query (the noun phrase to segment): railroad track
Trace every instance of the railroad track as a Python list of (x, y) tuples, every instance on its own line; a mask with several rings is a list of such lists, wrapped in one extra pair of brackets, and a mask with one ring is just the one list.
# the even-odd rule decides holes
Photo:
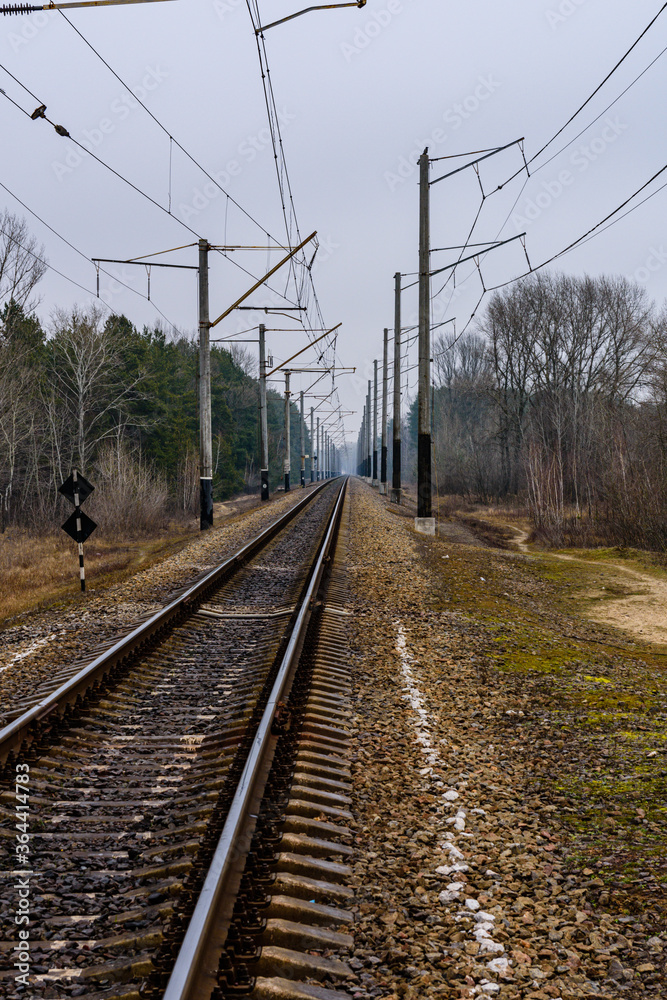
[[(17, 901), (14, 883), (25, 867), (16, 863), (14, 816), (18, 791), (24, 793), (30, 872), (30, 996), (184, 1000), (195, 997), (340, 998), (340, 990), (330, 988), (354, 977), (337, 953), (350, 948), (346, 859), (349, 855), (346, 677), (342, 559), (335, 542), (346, 526), (345, 483), (335, 482), (314, 491), (260, 536), (88, 664), (64, 668), (0, 733), (2, 839), (0, 845), (3, 952), (15, 954)], [(19, 997), (11, 961), (0, 975), (0, 994)]]

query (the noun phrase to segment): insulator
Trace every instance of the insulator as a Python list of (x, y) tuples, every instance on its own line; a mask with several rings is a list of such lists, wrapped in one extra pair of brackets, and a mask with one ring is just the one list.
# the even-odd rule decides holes
[(0, 12), (4, 15), (10, 15), (14, 14), (19, 15), (42, 10), (44, 7), (37, 7), (24, 4), (14, 5), (0, 7)]

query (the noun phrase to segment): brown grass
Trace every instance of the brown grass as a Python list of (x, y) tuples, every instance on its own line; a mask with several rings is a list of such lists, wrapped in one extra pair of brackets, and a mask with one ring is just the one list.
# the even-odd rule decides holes
[[(10, 617), (46, 606), (61, 598), (73, 596), (80, 592), (77, 547), (64, 533), (37, 535), (22, 529), (10, 528), (0, 536), (0, 622)], [(177, 524), (156, 535), (121, 541), (100, 536), (84, 545), (87, 590), (96, 590), (122, 580), (182, 547), (196, 534), (196, 528)]]

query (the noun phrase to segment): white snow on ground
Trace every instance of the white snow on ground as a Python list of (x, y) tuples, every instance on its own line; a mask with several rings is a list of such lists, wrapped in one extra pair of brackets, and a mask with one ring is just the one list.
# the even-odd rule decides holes
[[(439, 895), (439, 901), (444, 907), (459, 903), (462, 908), (454, 917), (456, 921), (473, 918), (476, 923), (469, 933), (480, 946), (479, 959), (488, 958), (487, 967), (492, 974), (505, 975), (511, 974), (511, 963), (505, 954), (504, 946), (493, 939), (496, 917), (482, 909), (477, 899), (465, 897), (466, 883), (452, 880)], [(405, 631), (400, 621), (395, 623), (397, 629), (396, 648), (400, 657), (402, 674), (405, 681), (404, 697), (413, 711), (412, 721), (416, 731), (416, 741), (421, 747), (429, 766), (418, 771), (422, 776), (433, 775), (433, 767), (444, 764), (429, 725), (432, 717), (426, 708), (418, 680), (413, 669), (414, 659), (409, 651)], [(443, 835), (442, 850), (449, 854), (450, 864), (435, 868), (437, 874), (451, 877), (469, 870), (466, 860), (466, 849), (469, 854), (475, 834), (466, 830), (467, 814), (486, 817), (487, 813), (476, 804), (464, 807), (457, 789), (449, 788), (441, 794), (443, 808), (454, 812), (445, 821), (449, 828)], [(500, 985), (483, 978), (470, 992), (471, 996), (493, 996), (500, 992)], [(443, 782), (434, 782), (437, 788), (443, 787)]]

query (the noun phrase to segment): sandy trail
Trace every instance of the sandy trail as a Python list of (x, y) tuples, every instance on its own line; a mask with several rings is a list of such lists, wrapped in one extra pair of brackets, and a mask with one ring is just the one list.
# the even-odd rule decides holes
[[(628, 577), (641, 586), (641, 592), (623, 596), (610, 598), (598, 590), (588, 592), (586, 596), (595, 602), (586, 611), (587, 616), (593, 621), (622, 629), (644, 643), (667, 645), (667, 581), (607, 560), (588, 560), (577, 556), (553, 553), (541, 553), (547, 557), (591, 566), (610, 575), (612, 580), (622, 585)], [(529, 553), (528, 532), (509, 524), (515, 533), (514, 541), (519, 551)]]

